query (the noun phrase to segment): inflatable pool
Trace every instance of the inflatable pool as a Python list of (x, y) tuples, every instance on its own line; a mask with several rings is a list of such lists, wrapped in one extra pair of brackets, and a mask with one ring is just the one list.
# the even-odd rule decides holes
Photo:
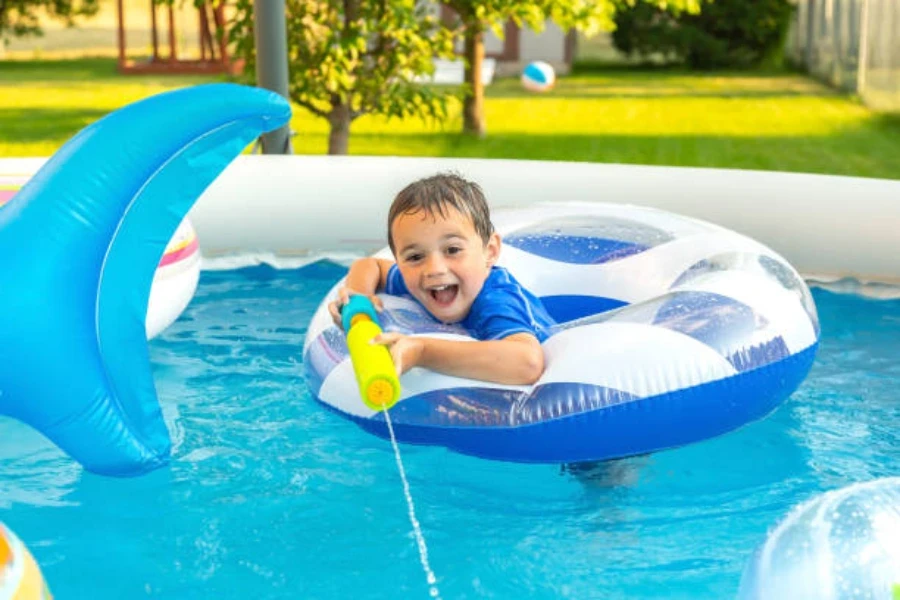
[[(260, 134), (290, 119), (289, 103), (271, 92), (223, 84), (188, 88), (148, 98), (110, 114), (82, 131), (51, 158), (0, 159), (0, 174), (30, 178), (11, 205), (0, 210), (0, 254), (17, 257), (0, 270), (0, 288), (17, 292), (0, 295), (0, 413), (27, 422), (92, 472), (132, 476), (166, 464), (172, 443), (157, 400), (146, 341), (150, 288), (168, 241), (188, 213), (204, 245), (205, 268), (234, 268), (265, 261), (281, 268), (369, 253), (382, 246), (389, 199), (412, 180), (450, 169), (480, 183), (494, 209), (523, 209), (544, 202), (610, 202), (648, 206), (685, 215), (678, 227), (702, 227), (690, 217), (716, 222), (760, 242), (705, 224), (708, 232), (651, 244), (652, 239), (608, 237), (633, 254), (574, 267), (561, 255), (545, 255), (513, 235), (528, 222), (536, 228), (564, 215), (496, 217), (509, 238), (503, 260), (561, 316), (584, 316), (581, 329), (563, 326), (546, 344), (588, 343), (598, 360), (614, 362), (632, 351), (619, 380), (581, 382), (554, 360), (539, 389), (491, 389), (471, 397), (439, 390), (475, 388), (466, 382), (444, 382), (442, 388), (412, 372), (405, 377), (407, 397), (396, 406), (402, 439), (447, 445), (487, 456), (529, 460), (625, 455), (722, 433), (769, 411), (802, 379), (815, 350), (815, 315), (802, 300), (770, 304), (753, 287), (767, 284), (776, 298), (803, 297), (806, 290), (782, 255), (807, 278), (822, 281), (850, 279), (869, 290), (895, 294), (900, 277), (900, 242), (895, 225), (900, 217), (900, 181), (752, 171), (532, 161), (378, 157), (237, 156)], [(685, 370), (647, 370), (664, 358), (653, 342), (637, 349), (597, 344), (616, 329), (642, 329), (651, 341), (665, 335), (709, 360), (686, 368), (681, 356), (665, 353)], [(687, 327), (696, 327), (696, 337), (676, 323), (678, 312), (666, 298), (677, 291), (733, 299)], [(330, 371), (345, 368), (340, 341), (326, 340), (312, 383), (318, 394), (340, 379)], [(548, 392), (561, 384), (610, 388), (585, 397), (581, 414)], [(412, 414), (429, 390), (461, 404), (435, 425), (432, 413)], [(385, 429), (378, 417), (335, 402), (336, 409), (381, 434)], [(714, 238), (742, 249), (700, 246), (694, 263), (671, 250)], [(753, 282), (723, 292), (697, 289), (704, 277)], [(724, 316), (744, 323), (733, 340), (709, 337)], [(532, 412), (494, 400), (477, 409), (477, 401), (504, 396), (529, 401)], [(566, 292), (556, 270), (577, 276), (587, 287)], [(318, 316), (307, 341), (335, 336)], [(786, 328), (783, 309), (799, 318), (802, 331)], [(415, 327), (414, 306), (395, 312)], [(472, 425), (479, 409), (487, 426)], [(668, 334), (651, 312), (670, 323)], [(599, 362), (579, 371), (593, 375)], [(599, 225), (598, 241), (611, 234)], [(644, 232), (667, 228), (651, 223)]]
[[(538, 382), (530, 386), (498, 385), (414, 369), (402, 377), (403, 395), (389, 413), (397, 436), (401, 441), (443, 445), (459, 452), (495, 459), (531, 462), (573, 462), (608, 459), (650, 452), (702, 440), (734, 429), (769, 413), (799, 385), (812, 365), (819, 334), (817, 314), (806, 284), (784, 258), (751, 239), (715, 225), (653, 209), (603, 204), (557, 204), (497, 213), (494, 221), (505, 242), (499, 263), (540, 298), (560, 325), (543, 344), (547, 370)], [(321, 304), (309, 327), (304, 352), (309, 385), (319, 401), (378, 435), (388, 435), (384, 414), (361, 403), (343, 332), (332, 323), (326, 307), (337, 288)], [(462, 340), (472, 340), (464, 329), (435, 322), (412, 299), (382, 296), (386, 309), (381, 318), (386, 330)]]
[[(184, 219), (167, 245), (153, 277), (146, 315), (146, 334), (148, 339), (152, 339), (175, 321), (185, 309), (194, 295), (198, 283), (201, 263), (197, 234), (189, 220)], [(26, 181), (26, 177), (13, 177), (0, 175), (0, 209), (11, 200)]]

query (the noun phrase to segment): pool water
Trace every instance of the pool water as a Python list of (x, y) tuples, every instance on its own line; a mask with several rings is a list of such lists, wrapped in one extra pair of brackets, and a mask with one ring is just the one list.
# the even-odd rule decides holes
[[(85, 473), (40, 436), (17, 422), (0, 418), (0, 516), (30, 547), (58, 598), (428, 598), (428, 590), (391, 446), (318, 405), (303, 385), (301, 355), (305, 328), (322, 295), (346, 272), (337, 263), (319, 262), (297, 270), (277, 270), (264, 266), (225, 272), (203, 272), (197, 296), (179, 321), (150, 345), (161, 404), (175, 444), (172, 466), (136, 479), (109, 479)], [(896, 473), (900, 445), (900, 302), (818, 291), (813, 290), (822, 325), (822, 345), (808, 380), (770, 417), (715, 440), (588, 469), (499, 463), (454, 454), (440, 448), (401, 445), (403, 460), (441, 598), (729, 598), (736, 593), (744, 563), (772, 525), (794, 505), (822, 491)]]

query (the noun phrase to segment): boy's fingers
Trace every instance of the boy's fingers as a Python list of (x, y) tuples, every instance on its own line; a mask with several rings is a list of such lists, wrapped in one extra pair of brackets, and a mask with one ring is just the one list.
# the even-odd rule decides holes
[(342, 319), (338, 308), (335, 303), (330, 303), (328, 307), (330, 315), (334, 324), (340, 328), (342, 328)]
[(376, 336), (372, 339), (370, 343), (374, 344), (385, 345), (389, 345), (395, 342), (398, 338), (398, 334), (394, 333), (383, 333)]
[(383, 311), (384, 308), (383, 305), (381, 298), (378, 297), (373, 295), (374, 296), (370, 296), (370, 298), (375, 309), (379, 312)]

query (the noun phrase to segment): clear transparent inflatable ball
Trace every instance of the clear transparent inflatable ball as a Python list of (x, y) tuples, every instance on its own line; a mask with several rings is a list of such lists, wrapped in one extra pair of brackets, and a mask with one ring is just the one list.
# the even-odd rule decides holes
[(795, 600), (900, 599), (900, 476), (856, 484), (823, 494), (794, 508), (769, 534), (764, 544), (757, 549), (744, 571), (738, 596), (740, 600), (785, 599)]
[(522, 84), (525, 89), (534, 92), (544, 92), (549, 90), (555, 85), (555, 71), (551, 65), (542, 61), (535, 61), (528, 64), (523, 71), (521, 77)]

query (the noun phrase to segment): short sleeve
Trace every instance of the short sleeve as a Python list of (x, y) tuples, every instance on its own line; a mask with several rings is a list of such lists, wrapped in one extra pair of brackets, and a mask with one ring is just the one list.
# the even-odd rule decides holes
[(546, 337), (541, 335), (542, 327), (536, 322), (530, 304), (524, 296), (513, 289), (498, 288), (480, 296), (477, 303), (471, 312), (467, 328), (474, 333), (477, 339), (486, 340), (499, 340), (518, 333), (528, 333), (535, 336), (540, 340)]
[(409, 291), (404, 282), (402, 276), (396, 263), (390, 266), (386, 279), (386, 282), (384, 292), (387, 294), (397, 296), (409, 295)]
[(541, 344), (552, 335), (555, 324), (539, 299), (526, 289), (522, 287), (506, 269), (494, 266), (492, 271), (462, 325), (471, 332), (474, 337), (481, 340), (498, 340), (520, 333), (528, 333), (536, 337)]

